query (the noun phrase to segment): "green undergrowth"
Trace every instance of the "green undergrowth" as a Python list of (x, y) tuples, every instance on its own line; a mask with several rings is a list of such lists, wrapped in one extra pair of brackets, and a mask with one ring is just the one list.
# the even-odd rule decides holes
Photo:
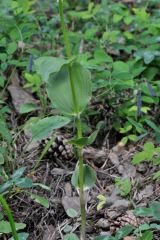
[[(103, 0), (99, 1), (81, 0), (48, 1), (36, 0), (1, 0), (0, 5), (0, 128), (0, 175), (3, 181), (0, 186), (0, 194), (7, 200), (13, 195), (24, 192), (44, 207), (49, 208), (49, 201), (43, 197), (33, 193), (31, 189), (38, 186), (48, 191), (51, 189), (39, 183), (35, 184), (27, 174), (32, 175), (40, 165), (42, 159), (47, 152), (55, 137), (55, 129), (77, 129), (77, 133), (69, 143), (75, 146), (79, 160), (72, 178), (72, 184), (80, 191), (81, 213), (82, 219), (81, 240), (85, 239), (85, 213), (83, 193), (94, 185), (96, 178), (96, 174), (90, 166), (83, 164), (82, 151), (83, 147), (93, 144), (99, 136), (114, 132), (116, 136), (116, 141), (121, 141), (125, 145), (132, 144), (137, 145), (143, 141), (142, 149), (133, 156), (132, 164), (136, 165), (146, 162), (157, 169), (149, 178), (154, 182), (160, 179), (159, 162), (160, 127), (159, 122), (160, 112), (159, 108), (160, 90), (159, 72), (160, 62), (160, 23), (159, 0), (143, 1), (123, 1)], [(41, 155), (32, 168), (31, 172), (27, 173), (24, 166), (18, 167), (16, 160), (16, 152), (14, 135), (16, 131), (20, 132), (27, 131), (31, 133), (33, 142), (47, 138), (53, 132), (53, 140), (42, 151)], [(96, 240), (114, 240), (121, 239), (131, 233), (135, 235), (138, 240), (153, 240), (153, 232), (159, 230), (159, 224), (147, 224), (135, 229), (131, 226), (124, 227), (114, 237), (97, 237)], [(20, 104), (19, 112), (15, 114), (17, 119), (16, 129), (13, 129), (13, 113), (15, 112), (8, 89), (8, 85), (17, 85), (14, 81), (16, 75), (19, 80), (19, 87), (30, 92), (35, 99), (34, 103), (29, 100)], [(27, 239), (29, 233), (21, 232), (17, 235), (15, 230), (25, 229), (25, 225), (18, 223), (13, 224), (13, 219), (6, 220), (3, 214), (0, 218), (0, 233), (9, 234), (13, 233), (13, 237), (20, 240)], [(127, 198), (132, 190), (132, 184), (128, 179), (124, 180), (117, 177), (115, 183), (120, 195)], [(138, 214), (155, 217), (155, 209), (159, 209), (159, 202), (150, 203), (149, 208), (137, 210)], [(74, 233), (70, 233), (65, 236), (65, 240), (74, 240), (79, 239)], [(101, 195), (98, 208), (102, 208), (106, 200)]]

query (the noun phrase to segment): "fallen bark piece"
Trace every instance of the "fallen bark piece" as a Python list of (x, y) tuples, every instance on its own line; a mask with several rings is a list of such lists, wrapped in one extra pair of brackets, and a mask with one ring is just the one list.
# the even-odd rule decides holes
[(13, 85), (8, 86), (8, 88), (7, 88), (12, 98), (12, 102), (17, 113), (20, 113), (20, 109), (21, 105), (25, 104), (26, 103), (36, 104), (37, 102), (32, 96), (31, 94), (30, 94), (21, 87), (20, 86), (16, 86), (12, 84)]

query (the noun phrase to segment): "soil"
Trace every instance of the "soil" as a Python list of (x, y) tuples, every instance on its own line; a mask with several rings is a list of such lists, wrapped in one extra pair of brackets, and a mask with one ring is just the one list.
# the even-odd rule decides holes
[[(94, 239), (95, 236), (104, 235), (111, 235), (114, 224), (118, 218), (126, 214), (128, 210), (132, 210), (136, 207), (147, 206), (150, 201), (160, 201), (160, 181), (153, 181), (151, 177), (154, 172), (158, 170), (158, 167), (153, 167), (150, 163), (145, 162), (136, 167), (131, 164), (131, 160), (136, 152), (142, 149), (143, 143), (132, 145), (126, 147), (119, 143), (114, 142), (111, 135), (107, 135), (107, 142), (105, 137), (100, 134), (99, 138), (94, 146), (84, 149), (84, 160), (97, 171), (97, 181), (95, 187), (86, 193), (87, 235), (86, 239)], [(7, 199), (11, 207), (16, 222), (22, 222), (26, 224), (25, 231), (29, 233), (29, 240), (59, 240), (63, 238), (67, 229), (71, 229), (79, 236), (80, 218), (69, 218), (66, 212), (67, 207), (69, 208), (74, 207), (73, 201), (79, 206), (78, 192), (71, 186), (71, 175), (76, 165), (76, 159), (66, 160), (64, 159), (60, 160), (54, 157), (45, 156), (41, 162), (39, 167), (35, 172), (31, 174), (33, 166), (38, 159), (42, 150), (41, 143), (35, 146), (31, 146), (29, 151), (26, 151), (29, 141), (29, 137), (22, 131), (13, 134), (15, 143), (13, 151), (16, 151), (15, 157), (17, 156), (14, 160), (16, 164), (17, 168), (23, 166), (27, 166), (26, 175), (32, 178), (35, 183), (40, 183), (50, 187), (51, 191), (42, 190), (40, 187), (31, 189), (29, 191), (44, 197), (49, 201), (50, 205), (48, 209), (45, 208), (31, 199), (25, 192), (14, 194)], [(132, 183), (132, 190), (127, 197), (121, 197), (114, 184), (116, 177), (129, 178)], [(97, 210), (98, 201), (97, 196), (102, 195), (106, 197), (107, 201), (101, 210)], [(158, 240), (160, 236), (156, 231), (153, 239)], [(14, 128), (17, 124), (15, 122), (16, 118), (12, 119), (12, 124), (14, 121)], [(6, 235), (0, 238), (1, 239), (8, 239)], [(14, 116), (15, 112), (11, 115)]]

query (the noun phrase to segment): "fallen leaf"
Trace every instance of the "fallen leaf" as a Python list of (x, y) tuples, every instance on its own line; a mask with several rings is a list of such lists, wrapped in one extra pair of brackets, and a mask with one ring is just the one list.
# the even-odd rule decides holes
[(151, 185), (147, 185), (139, 194), (138, 192), (138, 199), (139, 201), (145, 198), (148, 198), (152, 196), (154, 192), (153, 189), (153, 185), (149, 184)]
[(7, 86), (9, 87), (7, 88), (12, 98), (12, 102), (17, 112), (20, 113), (20, 106), (25, 103), (29, 103), (36, 104), (37, 101), (33, 98), (31, 94), (30, 94), (21, 87), (20, 86), (10, 85), (11, 86)]
[(74, 209), (76, 212), (78, 217), (80, 214), (80, 208), (79, 197), (72, 197), (64, 196), (62, 199), (62, 204), (64, 209), (67, 214), (68, 209)]
[(110, 152), (109, 157), (109, 158), (114, 165), (117, 166), (120, 164), (119, 159), (117, 154), (113, 152)]
[(124, 237), (123, 240), (135, 240), (137, 239), (133, 236), (126, 236), (128, 237)]

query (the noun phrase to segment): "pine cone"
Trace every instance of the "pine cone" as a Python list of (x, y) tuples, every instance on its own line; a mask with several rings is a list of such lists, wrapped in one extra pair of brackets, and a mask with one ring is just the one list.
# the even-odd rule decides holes
[[(65, 142), (66, 140), (64, 136), (60, 135), (57, 135), (53, 143), (48, 150), (48, 155), (49, 157), (53, 157), (63, 160), (61, 159), (69, 160), (73, 158), (74, 154), (73, 146), (70, 144), (65, 144)], [(43, 147), (50, 141), (51, 137), (49, 137), (43, 140), (42, 141), (42, 145)]]
[(147, 222), (147, 223), (149, 222), (149, 218), (142, 218), (144, 219), (135, 216), (132, 212), (133, 211), (127, 211), (125, 215), (118, 217), (116, 221), (115, 222), (111, 224), (110, 228), (110, 232), (113, 234), (114, 234), (121, 228), (127, 225), (132, 225), (132, 226), (137, 228), (139, 225)]

